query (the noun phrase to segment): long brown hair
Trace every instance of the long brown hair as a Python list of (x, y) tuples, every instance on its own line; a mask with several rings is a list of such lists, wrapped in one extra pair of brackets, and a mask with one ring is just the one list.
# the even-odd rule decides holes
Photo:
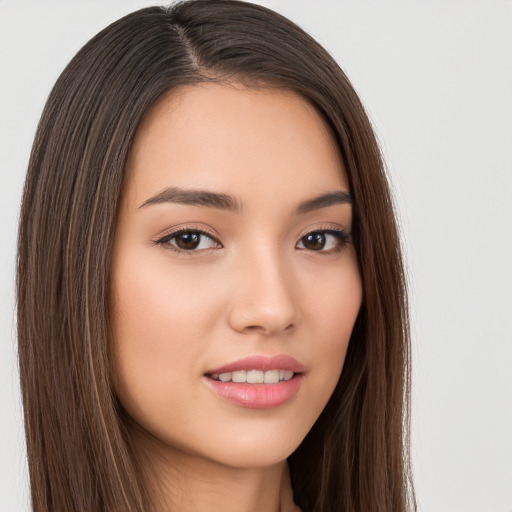
[(351, 339), (341, 379), (326, 408), (302, 444), (289, 458), (295, 502), (306, 512), (404, 512), (415, 508), (409, 461), (409, 425), (410, 355), (405, 280), (393, 207), (378, 144), (362, 104), (342, 70), (318, 43), (287, 19), (261, 6), (229, 0), (195, 0), (170, 6), (146, 8), (133, 13), (107, 27), (84, 46), (63, 71), (49, 97), (36, 134), (24, 190), (19, 233), (17, 288), (19, 354), (33, 510), (37, 512), (148, 511), (150, 507), (146, 488), (147, 476), (130, 443), (122, 410), (113, 392), (108, 307), (109, 269), (118, 202), (123, 184), (123, 173), (134, 134), (143, 116), (161, 95), (177, 87), (207, 81), (241, 81), (249, 87), (281, 88), (295, 91), (311, 102), (329, 123), (341, 149), (353, 198), (353, 237), (363, 281), (363, 302)]

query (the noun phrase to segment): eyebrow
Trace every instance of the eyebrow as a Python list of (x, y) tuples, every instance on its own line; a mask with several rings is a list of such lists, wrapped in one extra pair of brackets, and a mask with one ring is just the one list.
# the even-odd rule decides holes
[(200, 190), (188, 190), (176, 187), (166, 188), (166, 189), (145, 201), (139, 208), (151, 205), (170, 202), (173, 203), (207, 207), (231, 211), (239, 214), (242, 210), (242, 206), (237, 199), (229, 195), (220, 193), (216, 193)]
[[(231, 195), (200, 190), (189, 190), (176, 187), (169, 187), (148, 199), (140, 205), (140, 208), (151, 205), (165, 203), (173, 203), (207, 207), (225, 210), (240, 213), (243, 211), (243, 206), (236, 198)], [(322, 194), (300, 203), (296, 210), (296, 214), (304, 214), (316, 210), (339, 204), (352, 204), (353, 200), (351, 194), (345, 191), (337, 191)]]
[(319, 195), (309, 200), (300, 203), (297, 209), (297, 214), (302, 214), (335, 205), (342, 204), (352, 204), (353, 200), (351, 194), (345, 191), (336, 191)]

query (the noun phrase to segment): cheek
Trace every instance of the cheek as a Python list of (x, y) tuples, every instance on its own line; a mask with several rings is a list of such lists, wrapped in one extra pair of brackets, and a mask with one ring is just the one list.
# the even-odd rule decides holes
[(135, 250), (133, 258), (114, 262), (111, 292), (111, 315), (113, 322), (113, 337), (116, 365), (116, 391), (121, 401), (130, 414), (136, 418), (151, 417), (146, 408), (170, 407), (169, 398), (184, 396), (180, 390), (191, 375), (197, 374), (213, 322), (218, 315), (212, 308), (218, 306), (211, 298), (210, 286), (197, 286), (201, 281), (185, 272), (170, 272), (166, 258), (159, 254), (154, 258), (137, 259)]
[(149, 350), (161, 350), (180, 354), (182, 344), (192, 351), (195, 343), (199, 340), (196, 336), (202, 332), (207, 332), (217, 312), (211, 310), (215, 303), (211, 299), (212, 287), (197, 277), (197, 272), (172, 270), (164, 257), (159, 254), (154, 258), (135, 258), (118, 263), (113, 277), (112, 296), (112, 306), (116, 339), (122, 342), (122, 350), (137, 349), (145, 353)]
[(306, 295), (307, 303), (304, 308), (308, 313), (308, 321), (314, 348), (313, 353), (314, 365), (320, 369), (325, 381), (326, 394), (330, 396), (339, 379), (343, 366), (346, 353), (354, 324), (359, 312), (362, 300), (362, 284), (356, 260), (355, 254), (351, 254), (342, 271), (336, 274), (331, 272), (322, 279), (323, 276), (317, 274), (318, 282), (325, 283), (323, 290), (313, 294)]

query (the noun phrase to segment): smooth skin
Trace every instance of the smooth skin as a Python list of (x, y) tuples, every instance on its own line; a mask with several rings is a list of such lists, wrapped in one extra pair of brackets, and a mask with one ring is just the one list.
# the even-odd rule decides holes
[[(111, 273), (111, 311), (116, 359), (116, 393), (132, 421), (133, 440), (160, 481), (153, 486), (155, 504), (159, 510), (179, 510), (183, 512), (287, 512), (298, 510), (294, 504), (286, 459), (304, 438), (324, 408), (340, 377), (348, 343), (361, 304), (362, 290), (356, 255), (350, 238), (352, 205), (343, 201), (299, 211), (298, 206), (323, 194), (350, 192), (341, 156), (328, 125), (311, 105), (295, 93), (270, 89), (250, 89), (238, 84), (211, 84), (180, 88), (165, 96), (152, 108), (139, 127), (129, 159), (116, 230)], [(205, 382), (207, 371), (251, 355), (289, 355), (306, 367), (299, 391), (283, 405), (268, 409), (249, 409), (217, 395)], [(227, 195), (227, 202), (198, 204), (196, 191)]]

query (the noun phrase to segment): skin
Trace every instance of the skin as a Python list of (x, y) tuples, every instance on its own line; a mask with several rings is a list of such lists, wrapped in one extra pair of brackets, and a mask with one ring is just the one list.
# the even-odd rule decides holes
[[(361, 281), (354, 249), (349, 239), (353, 212), (350, 204), (335, 204), (298, 214), (298, 205), (321, 194), (349, 190), (340, 152), (327, 125), (312, 106), (293, 92), (248, 89), (238, 84), (203, 84), (175, 90), (157, 103), (142, 122), (132, 148), (118, 216), (111, 272), (111, 303), (116, 364), (116, 391), (131, 420), (131, 431), (135, 444), (160, 481), (154, 487), (154, 502), (163, 511), (173, 506), (182, 511), (295, 511), (286, 459), (297, 448), (324, 408), (340, 376), (350, 336), (361, 302)], [(288, 354), (304, 365), (305, 373), (298, 393), (284, 405), (270, 409), (251, 409), (225, 400), (204, 384), (206, 371), (248, 356)], [(170, 186), (226, 194), (234, 197), (241, 211), (171, 202), (144, 203)], [(206, 231), (195, 250), (180, 249), (183, 238), (169, 238), (175, 228)], [(316, 231), (325, 234), (320, 245), (305, 244), (305, 234)], [(344, 231), (347, 244), (325, 230)]]

